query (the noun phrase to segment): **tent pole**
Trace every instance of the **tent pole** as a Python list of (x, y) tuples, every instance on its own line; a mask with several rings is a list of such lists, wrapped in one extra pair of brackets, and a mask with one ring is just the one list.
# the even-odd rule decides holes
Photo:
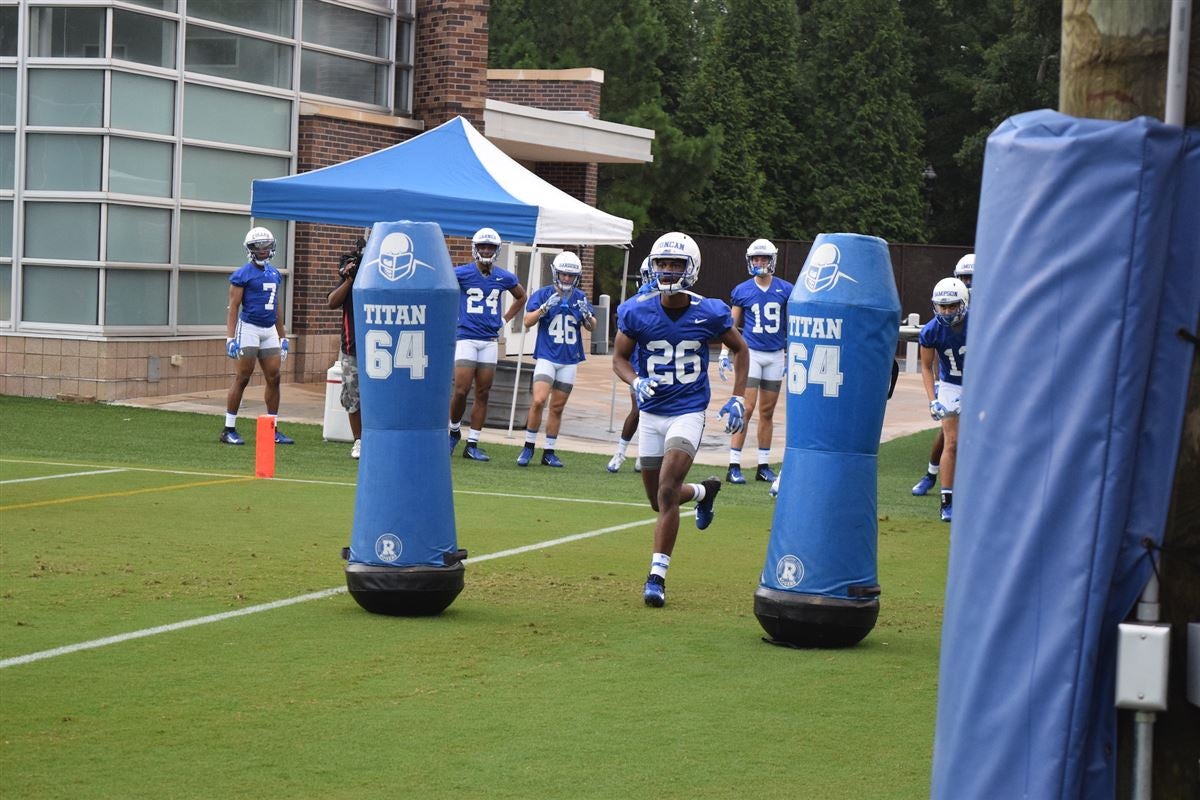
[[(519, 338), (518, 355), (510, 408), (510, 418), (506, 437), (512, 439), (515, 419), (515, 414), (523, 357), (524, 345), (526, 333), (523, 322), (524, 311), (522, 307), (513, 318), (517, 321), (517, 328), (520, 334)], [(537, 263), (538, 249), (536, 243), (531, 253), (528, 273), (525, 287), (532, 286), (533, 271)]]
[[(629, 260), (631, 245), (625, 248), (621, 283), (620, 300), (617, 307), (626, 300), (625, 294), (627, 283)], [(616, 389), (617, 379), (614, 371), (612, 378), (610, 402), (610, 417), (608, 429), (609, 434), (615, 432), (614, 424)], [(612, 355), (610, 352), (610, 360)]]

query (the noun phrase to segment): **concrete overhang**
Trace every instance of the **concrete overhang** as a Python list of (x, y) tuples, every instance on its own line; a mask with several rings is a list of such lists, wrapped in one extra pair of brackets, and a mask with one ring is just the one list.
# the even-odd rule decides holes
[(484, 120), (486, 137), (504, 152), (516, 160), (530, 162), (619, 163), (633, 164), (653, 162), (651, 143), (655, 136), (654, 130), (593, 119), (585, 112), (551, 111), (489, 99), (485, 101)]

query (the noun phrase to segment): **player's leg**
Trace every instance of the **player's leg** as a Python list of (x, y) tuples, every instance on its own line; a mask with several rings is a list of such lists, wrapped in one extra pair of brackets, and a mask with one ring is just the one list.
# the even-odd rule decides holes
[(750, 420), (757, 402), (758, 386), (757, 379), (749, 379), (744, 397), (745, 409), (744, 424), (742, 429), (731, 436), (731, 446), (726, 481), (735, 484), (742, 484), (747, 483), (741, 471), (741, 454), (747, 435)]
[[(258, 361), (264, 376), (264, 400), (268, 414), (277, 419), (281, 398), (281, 371), (282, 359), (280, 341), (276, 328), (272, 327), (258, 328)], [(294, 444), (293, 440), (282, 432), (276, 423), (275, 430), (275, 443), (280, 444)]]
[(481, 343), (477, 350), (474, 380), (474, 400), (471, 415), (471, 426), (467, 436), (467, 442), (464, 448), (463, 457), (474, 461), (489, 461), (490, 457), (477, 445), (486, 420), (490, 392), (494, 379), (497, 360), (497, 343), (493, 341)]
[(751, 357), (762, 362), (762, 374), (758, 390), (758, 412), (757, 436), (758, 454), (755, 480), (772, 483), (777, 476), (770, 466), (772, 442), (774, 433), (774, 414), (782, 388), (782, 384), (785, 373), (785, 353), (781, 350), (772, 352), (758, 351), (751, 351)]
[(477, 343), (471, 340), (458, 340), (456, 345), (453, 389), (449, 412), (449, 428), (450, 448), (452, 453), (461, 437), (461, 420), (465, 413), (467, 398), (475, 375)]
[(541, 462), (543, 466), (563, 467), (564, 465), (555, 452), (556, 442), (561, 428), (563, 412), (576, 378), (577, 364), (555, 365), (555, 374), (550, 397), (544, 450)]
[(944, 448), (945, 439), (943, 431), (939, 429), (932, 446), (926, 473), (922, 477), (912, 488), (912, 495), (917, 496), (925, 496), (936, 483), (940, 469), (940, 464)]
[(235, 375), (227, 394), (225, 421), (223, 430), (219, 438), (220, 442), (233, 445), (244, 445), (244, 440), (236, 430), (236, 419), (245, 390), (252, 376), (258, 353), (258, 341), (257, 328), (238, 320), (235, 332), (235, 339), (237, 340), (239, 356), (235, 361)]
[(659, 483), (659, 472), (665, 451), (665, 435), (669, 418), (651, 414), (641, 414), (638, 431), (638, 448), (643, 467), (641, 474), (645, 493), (652, 509), (656, 512), (660, 511), (658, 499)]
[(541, 424), (543, 411), (548, 401), (553, 380), (553, 370), (547, 370), (543, 363), (544, 359), (539, 359), (535, 366), (529, 410), (527, 414), (525, 439), (524, 446), (517, 459), (517, 465), (522, 466), (527, 466), (534, 455), (534, 447)]
[(940, 383), (936, 397), (949, 411), (948, 415), (942, 419), (942, 431), (945, 441), (941, 459), (941, 501), (940, 516), (943, 521), (950, 522), (952, 517), (953, 494), (957, 449), (957, 439), (959, 427), (959, 415), (961, 407), (961, 387), (956, 385)]
[(351, 457), (357, 459), (361, 454), (361, 407), (357, 363), (356, 357), (343, 353), (338, 354), (342, 373), (342, 389), (340, 399), (342, 407), (346, 410), (354, 440), (351, 451)]

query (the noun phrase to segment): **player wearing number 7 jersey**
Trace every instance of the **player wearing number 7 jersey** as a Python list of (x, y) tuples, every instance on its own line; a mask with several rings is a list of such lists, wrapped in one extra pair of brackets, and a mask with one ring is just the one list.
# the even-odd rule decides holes
[[(711, 391), (708, 377), (709, 343), (717, 340), (728, 347), (733, 356), (734, 395), (721, 410), (721, 416), (728, 414), (726, 433), (742, 430), (748, 365), (747, 347), (734, 325), (729, 306), (719, 300), (705, 298), (688, 291), (698, 278), (701, 260), (699, 248), (691, 237), (681, 233), (668, 233), (657, 240), (649, 253), (651, 277), (657, 293), (640, 294), (622, 304), (618, 309), (613, 370), (637, 395), (640, 412), (639, 443), (644, 489), (652, 507), (657, 513), (650, 573), (643, 589), (644, 603), (658, 608), (665, 604), (665, 577), (678, 532), (680, 504), (696, 500), (696, 527), (706, 529), (715, 515), (713, 504), (722, 484), (715, 476), (695, 485), (684, 482), (701, 441)], [(638, 352), (636, 365), (630, 362), (636, 344)]]
[[(934, 318), (921, 329), (919, 339), (923, 382), (930, 405), (931, 416), (940, 421), (944, 440), (940, 471), (942, 485), (940, 519), (950, 523), (952, 515), (952, 497), (955, 468), (963, 373), (967, 346), (969, 291), (961, 280), (954, 278), (944, 278), (936, 284), (933, 292)], [(934, 369), (935, 358), (938, 362), (938, 374), (935, 380)]]
[[(461, 437), (461, 420), (465, 412), (467, 396), (474, 382), (475, 394), (467, 443), (462, 457), (476, 461), (491, 460), (477, 445), (486, 418), (490, 389), (493, 383), (498, 354), (497, 342), (500, 328), (520, 311), (526, 292), (512, 272), (493, 266), (502, 240), (492, 228), (481, 228), (472, 238), (473, 262), (457, 266), (455, 270), (461, 291), (455, 358), (454, 385), (450, 408), (450, 448), (452, 452)], [(511, 294), (513, 301), (507, 310), (501, 315), (501, 295), (505, 290)]]
[[(224, 428), (219, 438), (220, 443), (243, 446), (244, 440), (236, 430), (236, 419), (245, 389), (252, 375), (256, 361), (260, 364), (265, 381), (265, 402), (268, 415), (277, 416), (280, 399), (280, 373), (282, 361), (288, 356), (288, 341), (284, 335), (283, 321), (277, 314), (279, 294), (282, 288), (281, 274), (270, 262), (276, 251), (276, 239), (269, 229), (255, 226), (246, 235), (243, 243), (250, 260), (231, 275), (227, 313), (226, 354), (236, 361), (236, 374), (228, 393)], [(277, 444), (292, 444), (293, 440), (276, 428), (275, 439)]]

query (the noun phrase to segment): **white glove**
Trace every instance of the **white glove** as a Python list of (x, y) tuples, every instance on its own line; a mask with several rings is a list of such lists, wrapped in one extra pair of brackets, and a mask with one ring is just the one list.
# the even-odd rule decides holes
[(644, 402), (655, 395), (655, 390), (658, 385), (656, 380), (648, 378), (638, 377), (633, 384), (633, 388), (639, 403)]
[(718, 373), (722, 382), (726, 382), (728, 378), (728, 373), (733, 370), (733, 366), (729, 357), (728, 351), (723, 349), (720, 355), (718, 365)]
[(550, 295), (539, 308), (540, 311), (543, 315), (548, 314), (551, 309), (560, 304), (562, 297), (556, 292)]
[(930, 403), (930, 413), (932, 418), (936, 420), (942, 420), (950, 412), (943, 404), (936, 400)]

